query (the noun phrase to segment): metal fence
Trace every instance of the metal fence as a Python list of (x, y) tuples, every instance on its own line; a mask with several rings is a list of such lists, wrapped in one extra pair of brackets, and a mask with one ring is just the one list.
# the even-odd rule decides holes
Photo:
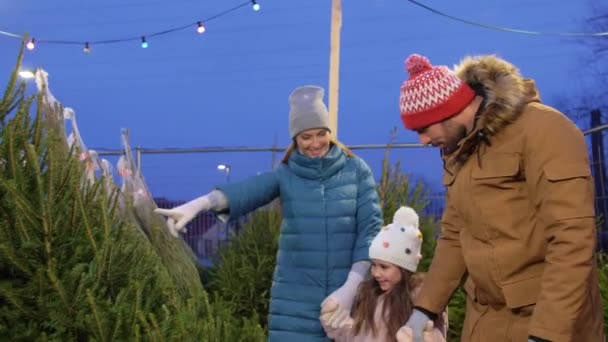
[[(136, 148), (136, 159), (138, 167), (142, 168), (142, 172), (159, 208), (171, 208), (184, 204), (186, 200), (198, 196), (203, 192), (200, 185), (201, 177), (189, 178), (180, 175), (184, 171), (179, 169), (172, 171), (170, 165), (178, 165), (188, 168), (213, 169), (219, 165), (221, 169), (211, 173), (211, 177), (217, 177), (217, 179), (206, 179), (207, 182), (214, 181), (218, 183), (230, 182), (231, 173), (235, 170), (249, 169), (246, 174), (240, 174), (241, 178), (254, 175), (259, 171), (249, 164), (238, 165), (238, 161), (242, 159), (247, 155), (256, 154), (256, 160), (264, 160), (263, 164), (269, 168), (276, 164), (279, 158), (275, 153), (282, 153), (287, 147), (270, 147), (264, 148), (234, 147), (228, 148), (215, 147), (209, 148), (174, 149), (154, 149)], [(219, 247), (240, 231), (247, 217), (242, 218), (237, 222), (226, 224), (220, 221), (214, 214), (205, 212), (197, 216), (187, 227), (187, 233), (181, 235), (196, 254), (201, 264), (206, 266), (211, 264)], [(369, 163), (379, 167), (385, 155), (387, 144), (376, 144), (372, 145), (354, 145), (348, 146)], [(443, 192), (431, 193), (429, 197), (429, 204), (425, 210), (425, 214), (439, 217), (443, 209)], [(176, 192), (183, 193), (190, 188), (196, 188), (192, 194), (186, 195), (178, 199), (174, 199), (154, 175), (159, 171), (166, 175), (167, 181), (163, 183), (172, 188), (181, 186), (185, 183), (185, 188), (179, 188)], [(429, 153), (434, 153), (436, 158), (437, 151), (420, 144), (390, 144), (390, 149), (415, 149), (427, 157)], [(99, 155), (120, 155), (122, 151), (97, 150)], [(201, 154), (208, 158), (200, 158)], [(229, 165), (223, 163), (230, 160)]]
[(589, 147), (591, 169), (594, 180), (595, 204), (596, 213), (598, 220), (598, 249), (604, 251), (608, 251), (608, 221), (606, 220), (608, 213), (608, 203), (607, 188), (608, 184), (606, 170), (606, 155), (604, 150), (605, 134), (608, 125), (601, 125), (601, 114), (599, 110), (595, 110), (591, 112), (591, 124), (594, 128), (584, 131), (587, 138), (587, 143)]
[[(187, 233), (182, 236), (196, 254), (203, 265), (210, 265), (219, 247), (240, 231), (242, 222), (226, 224), (221, 222), (212, 213), (202, 213), (194, 221), (189, 224)], [(584, 131), (589, 149), (592, 172), (595, 183), (595, 204), (598, 221), (598, 248), (608, 251), (608, 220), (604, 219), (608, 216), (608, 205), (606, 163), (604, 149), (604, 133), (608, 125), (600, 125), (591, 129)], [(269, 158), (273, 165), (276, 161), (275, 153), (284, 151), (285, 147), (274, 147), (263, 148), (238, 147), (230, 148), (217, 147), (211, 148), (181, 149), (148, 149), (139, 147), (135, 149), (138, 168), (148, 163), (156, 155), (193, 154), (218, 154), (233, 153), (248, 154), (252, 152), (265, 152), (274, 154)], [(439, 218), (444, 208), (444, 194), (441, 189), (430, 193), (428, 205), (423, 214)], [(377, 164), (384, 156), (384, 152), (387, 148), (387, 144), (378, 144), (374, 145), (357, 145), (348, 147), (358, 151), (359, 156), (363, 150), (374, 151), (382, 150), (382, 155), (374, 155), (362, 156), (365, 160), (374, 159)], [(174, 200), (163, 197), (155, 197), (156, 204), (162, 208), (171, 208), (183, 204), (185, 200)], [(390, 144), (391, 149), (413, 149), (422, 150), (424, 155), (432, 151), (421, 144)], [(106, 150), (97, 152), (101, 155), (121, 155), (123, 150)], [(143, 171), (144, 176), (155, 169), (166, 167), (152, 164)], [(223, 165), (227, 182), (229, 180), (231, 170), (229, 165)], [(142, 164), (143, 155), (151, 155), (146, 157), (146, 161)], [(151, 186), (153, 194), (157, 194), (153, 186)], [(195, 180), (186, 180), (187, 184)]]

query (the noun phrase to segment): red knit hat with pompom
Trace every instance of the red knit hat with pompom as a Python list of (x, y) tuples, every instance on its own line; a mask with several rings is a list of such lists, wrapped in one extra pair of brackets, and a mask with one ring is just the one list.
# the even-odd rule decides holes
[(475, 92), (453, 72), (445, 66), (432, 66), (426, 57), (416, 54), (412, 54), (405, 60), (405, 68), (410, 77), (401, 85), (400, 105), (401, 117), (406, 128), (416, 130), (445, 120), (461, 112), (475, 97)]

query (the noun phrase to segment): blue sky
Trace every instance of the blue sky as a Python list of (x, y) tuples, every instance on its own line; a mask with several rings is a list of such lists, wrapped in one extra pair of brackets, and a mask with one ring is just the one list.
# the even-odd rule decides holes
[[(43, 67), (49, 74), (52, 92), (62, 102), (75, 110), (84, 141), (89, 148), (120, 148), (120, 130), (127, 127), (131, 133), (131, 145), (149, 148), (174, 147), (243, 146), (270, 147), (275, 139), (280, 147), (288, 144), (288, 94), (297, 86), (308, 84), (328, 85), (329, 55), (330, 1), (298, 1), (260, 0), (261, 11), (255, 12), (248, 6), (208, 23), (206, 34), (197, 35), (194, 28), (149, 39), (150, 47), (142, 50), (138, 41), (92, 47), (91, 53), (84, 54), (81, 46), (38, 44), (35, 50), (26, 52), (25, 67)], [(398, 107), (399, 86), (407, 76), (402, 63), (410, 53), (423, 53), (435, 64), (454, 65), (465, 55), (494, 53), (516, 64), (525, 76), (535, 78), (544, 101), (550, 104), (578, 98), (592, 78), (582, 71), (591, 58), (579, 39), (517, 34), (471, 26), (433, 14), (405, 0), (368, 0), (362, 1), (343, 1), (343, 14), (339, 116), (339, 139), (347, 144), (381, 144), (387, 142), (392, 128), (398, 127), (397, 142), (417, 142), (415, 134), (405, 131), (400, 121)], [(138, 36), (197, 21), (240, 4), (242, 0), (108, 0), (101, 2), (69, 0), (46, 2), (27, 0), (0, 0), (0, 30), (46, 39), (89, 41)], [(153, 194), (178, 199), (189, 199), (206, 192), (226, 178), (215, 166), (224, 162), (232, 166), (231, 180), (237, 180), (270, 169), (272, 154), (264, 152), (161, 155), (143, 155), (143, 174)], [(423, 3), (446, 13), (481, 23), (545, 32), (580, 32), (590, 12), (585, 1), (514, 0), (460, 1), (434, 0)], [(442, 170), (437, 150), (423, 148), (392, 151), (391, 161), (400, 160), (405, 171), (426, 180), (437, 190)], [(0, 79), (5, 80), (12, 69), (20, 43), (18, 39), (0, 36)], [(379, 174), (383, 150), (357, 151)]]

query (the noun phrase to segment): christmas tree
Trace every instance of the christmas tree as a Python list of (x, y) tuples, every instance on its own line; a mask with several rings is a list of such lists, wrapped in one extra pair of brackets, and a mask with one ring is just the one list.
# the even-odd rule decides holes
[[(33, 97), (26, 97), (25, 83), (19, 83), (17, 75), (23, 50), (22, 46), (17, 65), (11, 76), (0, 104), (0, 340), (22, 341), (129, 340), (264, 341), (262, 329), (252, 320), (237, 318), (228, 310), (230, 306), (220, 300), (209, 299), (202, 287), (195, 263), (182, 241), (169, 236), (162, 220), (151, 212), (154, 203), (136, 197), (134, 192), (116, 187), (106, 178), (90, 177), (92, 158), (79, 147), (66, 139), (64, 124), (64, 107), (51, 96), (42, 83), (43, 91)], [(135, 173), (144, 188), (143, 178)]]

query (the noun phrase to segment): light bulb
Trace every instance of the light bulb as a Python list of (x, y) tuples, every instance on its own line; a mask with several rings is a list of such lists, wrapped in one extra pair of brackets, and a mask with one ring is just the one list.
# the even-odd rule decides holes
[(141, 47), (143, 48), (147, 48), (148, 46), (148, 42), (146, 40), (145, 36), (142, 36), (141, 41)]
[(83, 51), (88, 54), (90, 51), (90, 47), (88, 42), (86, 42)]
[(22, 70), (18, 72), (19, 76), (24, 79), (31, 79), (35, 77), (35, 75), (32, 71), (28, 70)]
[(200, 34), (204, 33), (206, 30), (205, 26), (200, 22), (197, 22), (197, 32)]
[(254, 11), (259, 11), (260, 7), (260, 6), (255, 0), (251, 0), (252, 4), (253, 4), (252, 7)]
[(27, 49), (29, 50), (33, 50), (35, 47), (34, 40), (36, 39), (32, 38), (26, 45)]

